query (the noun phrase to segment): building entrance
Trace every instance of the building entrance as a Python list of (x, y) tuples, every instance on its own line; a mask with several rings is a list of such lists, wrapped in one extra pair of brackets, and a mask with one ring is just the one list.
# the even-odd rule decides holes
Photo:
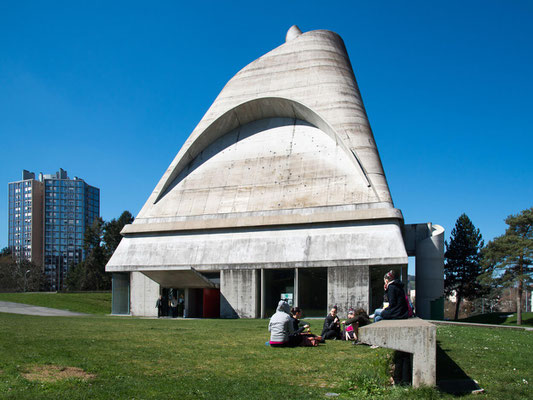
[(175, 318), (184, 316), (185, 304), (185, 289), (173, 288), (161, 288), (161, 303), (162, 301), (161, 310), (161, 317), (170, 317)]

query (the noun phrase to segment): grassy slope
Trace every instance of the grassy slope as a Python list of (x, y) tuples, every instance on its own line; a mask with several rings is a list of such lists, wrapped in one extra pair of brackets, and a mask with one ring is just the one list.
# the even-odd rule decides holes
[[(326, 392), (340, 393), (342, 398), (452, 398), (433, 389), (408, 389), (389, 386), (387, 367), (391, 351), (351, 345), (345, 342), (331, 342), (318, 348), (275, 349), (263, 345), (268, 336), (265, 320), (151, 320), (94, 316), (73, 318), (45, 317), (0, 314), (0, 397), (9, 399), (58, 398), (133, 398), (137, 399), (160, 398), (260, 399), (283, 398), (323, 398)], [(525, 379), (533, 384), (533, 361), (523, 349), (531, 348), (533, 336), (529, 332), (457, 327), (438, 327), (438, 336), (442, 349), (471, 377), (478, 380), (489, 393), (484, 398), (506, 398), (511, 390), (515, 399), (527, 398), (529, 388), (521, 379)], [(20, 375), (32, 366), (44, 364), (79, 367), (97, 376), (94, 380), (86, 382), (74, 379), (52, 383), (29, 382)], [(439, 361), (441, 377), (449, 376), (454, 367)], [(313, 320), (311, 324), (314, 331), (319, 329), (321, 321)]]
[(110, 314), (111, 310), (111, 292), (99, 293), (88, 292), (86, 293), (0, 293), (0, 301), (7, 301), (66, 310), (91, 314)]
[[(478, 315), (467, 318), (461, 319), (460, 318), (459, 322), (467, 322), (480, 323), (502, 325), (512, 325), (516, 326), (517, 318), (516, 313), (505, 313), (497, 312), (499, 313), (494, 313)], [(533, 312), (522, 312), (522, 326), (533, 327)]]
[(496, 399), (530, 399), (533, 382), (533, 358), (530, 350), (533, 345), (533, 333), (521, 330), (480, 328), (476, 327), (438, 326), (437, 337), (440, 349), (440, 359), (437, 368), (438, 379), (447, 379), (459, 375), (463, 372), (471, 378), (477, 380), (482, 388), (487, 391), (487, 398)]

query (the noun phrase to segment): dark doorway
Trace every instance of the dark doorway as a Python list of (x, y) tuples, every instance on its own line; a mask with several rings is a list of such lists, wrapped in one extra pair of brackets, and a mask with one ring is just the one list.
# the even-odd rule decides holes
[(188, 288), (188, 298), (186, 310), (186, 317), (193, 318), (203, 318), (203, 311), (204, 307), (203, 300), (203, 289), (196, 289)]
[(298, 287), (299, 305), (303, 310), (306, 317), (324, 317), (327, 313), (327, 268), (300, 268), (298, 271)]
[(185, 298), (184, 299), (185, 290), (177, 288), (162, 288), (161, 291), (162, 300), (162, 304), (161, 317), (171, 317), (175, 318), (184, 316), (184, 312)]
[(294, 276), (295, 274), (294, 269), (264, 269), (264, 282), (263, 286), (265, 289), (264, 298), (265, 316), (269, 317), (274, 314), (275, 311), (279, 302), (282, 298), (286, 299), (292, 307), (294, 300)]

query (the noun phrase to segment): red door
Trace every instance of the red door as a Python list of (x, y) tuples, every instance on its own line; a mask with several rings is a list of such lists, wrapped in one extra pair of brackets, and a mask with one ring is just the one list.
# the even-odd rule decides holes
[(211, 289), (203, 288), (203, 318), (220, 318), (220, 289)]

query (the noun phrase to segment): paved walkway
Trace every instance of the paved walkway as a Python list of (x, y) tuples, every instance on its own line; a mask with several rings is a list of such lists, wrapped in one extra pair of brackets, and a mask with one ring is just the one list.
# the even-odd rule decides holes
[(50, 308), (11, 302), (0, 301), (0, 313), (9, 313), (30, 315), (45, 316), (83, 316), (87, 314), (73, 312), (69, 311)]

